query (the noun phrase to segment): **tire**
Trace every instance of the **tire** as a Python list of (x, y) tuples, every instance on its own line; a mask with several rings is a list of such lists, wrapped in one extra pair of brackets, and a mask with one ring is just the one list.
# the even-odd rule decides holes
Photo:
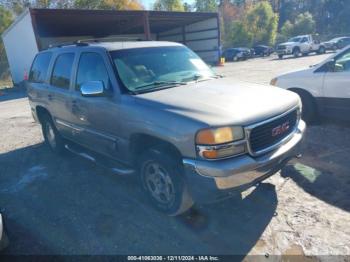
[(318, 54), (325, 54), (326, 50), (325, 47), (321, 46), (318, 51)]
[(299, 57), (301, 52), (300, 53), (300, 49), (298, 48), (294, 48), (292, 53), (295, 58)]
[(297, 91), (293, 91), (296, 93), (300, 96), (302, 104), (302, 118), (305, 122), (310, 123), (312, 123), (316, 118), (317, 113), (317, 109), (316, 104), (314, 99), (309, 93), (305, 92)]
[(283, 59), (283, 55), (279, 54), (281, 55), (278, 55), (279, 60), (280, 59)]
[(192, 207), (193, 203), (192, 197), (191, 197), (183, 175), (183, 168), (181, 163), (175, 157), (170, 154), (162, 147), (154, 147), (143, 153), (138, 162), (139, 170), (142, 186), (150, 201), (157, 210), (169, 216), (176, 216), (186, 212)]
[(45, 141), (45, 142), (54, 153), (58, 154), (62, 154), (65, 150), (65, 145), (64, 140), (58, 131), (53, 123), (52, 119), (49, 115), (45, 115), (42, 120), (41, 122), (42, 126), (42, 130)]
[(5, 231), (3, 231), (3, 234), (1, 239), (0, 240), (0, 252), (6, 248), (7, 248), (7, 247), (9, 244), (9, 240)]
[(233, 56), (232, 59), (233, 62), (237, 62), (239, 60), (237, 56)]

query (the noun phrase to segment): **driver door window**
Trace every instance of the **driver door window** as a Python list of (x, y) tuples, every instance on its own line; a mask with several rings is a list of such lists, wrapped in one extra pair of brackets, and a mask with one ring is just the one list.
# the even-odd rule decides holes
[(104, 83), (104, 87), (108, 90), (110, 83), (108, 74), (103, 58), (98, 53), (94, 53), (90, 52), (92, 53), (83, 53), (80, 58), (77, 75), (77, 79), (75, 88), (76, 90), (80, 90), (81, 85), (87, 82), (92, 81), (101, 81)]
[(350, 70), (350, 49), (339, 57), (335, 59), (335, 63), (334, 70), (336, 72), (349, 72)]

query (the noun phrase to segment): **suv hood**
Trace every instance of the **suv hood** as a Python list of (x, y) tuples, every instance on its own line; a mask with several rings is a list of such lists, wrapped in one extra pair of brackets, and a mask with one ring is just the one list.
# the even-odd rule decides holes
[(288, 46), (297, 44), (299, 42), (287, 42), (280, 44), (280, 46)]
[(143, 94), (135, 95), (136, 103), (157, 108), (195, 120), (206, 124), (210, 126), (231, 125), (247, 125), (261, 121), (283, 113), (288, 110), (300, 104), (300, 98), (294, 93), (276, 87), (254, 84), (240, 81), (226, 77), (223, 78), (199, 82)]

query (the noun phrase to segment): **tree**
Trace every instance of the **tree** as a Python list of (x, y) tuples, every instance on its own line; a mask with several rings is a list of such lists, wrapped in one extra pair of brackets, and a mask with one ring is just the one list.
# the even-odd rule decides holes
[(250, 46), (252, 42), (252, 37), (251, 33), (247, 30), (247, 28), (244, 23), (245, 22), (237, 21), (233, 21), (228, 27), (224, 43), (225, 46), (233, 46), (237, 47), (242, 46)]
[(271, 6), (269, 2), (263, 1), (255, 5), (250, 9), (248, 10), (245, 21), (247, 25), (248, 31), (252, 34), (253, 40), (252, 38), (253, 44), (264, 44), (273, 45), (275, 41), (277, 33), (278, 20), (278, 16), (274, 13)]
[[(13, 17), (11, 12), (3, 7), (4, 6), (0, 6), (0, 35), (9, 27), (13, 20)], [(0, 41), (0, 78), (6, 78), (8, 75), (8, 66), (7, 61), (6, 54), (4, 50), (4, 46), (1, 40)]]
[(289, 37), (295, 33), (293, 33), (294, 25), (288, 20), (287, 20), (282, 27), (280, 31), (283, 36)]
[(246, 12), (241, 20), (231, 23), (230, 31), (227, 33), (228, 37), (228, 42), (232, 45), (238, 45), (251, 46), (257, 44), (264, 44), (273, 45), (275, 41), (277, 33), (278, 17), (273, 11), (271, 5), (267, 1), (263, 1), (256, 4), (252, 4)]
[(295, 20), (294, 24), (287, 20), (281, 29), (281, 33), (285, 36), (288, 37), (296, 35), (311, 34), (315, 33), (316, 28), (316, 24), (314, 20), (312, 15), (308, 12), (301, 14), (299, 14)]
[(184, 6), (184, 11), (187, 12), (192, 12), (193, 8), (191, 5), (186, 2), (182, 5)]
[(156, 0), (156, 2), (154, 4), (154, 10), (161, 11), (185, 11), (184, 8), (184, 6), (181, 0)]
[(73, 6), (74, 4), (74, 8), (85, 9), (96, 9), (115, 10), (140, 10), (144, 8), (138, 0), (75, 0)]
[(216, 0), (196, 0), (194, 4), (194, 7), (197, 12), (216, 12), (218, 8)]
[(13, 17), (11, 12), (3, 7), (1, 5), (0, 8), (0, 34), (2, 34), (12, 22), (13, 21)]
[(350, 32), (349, 26), (350, 22), (350, 5), (349, 0), (324, 0), (325, 2), (323, 6), (322, 20), (318, 21), (319, 27), (323, 26), (322, 27), (327, 33), (329, 32), (334, 34), (338, 33), (339, 34), (349, 34)]

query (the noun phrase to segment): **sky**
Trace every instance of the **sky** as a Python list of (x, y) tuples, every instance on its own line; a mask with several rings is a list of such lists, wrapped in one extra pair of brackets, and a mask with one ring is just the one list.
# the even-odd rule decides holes
[[(151, 10), (153, 6), (153, 2), (154, 4), (155, 0), (141, 0), (141, 1), (145, 8), (149, 10), (150, 8)], [(189, 4), (193, 4), (194, 0), (183, 0), (183, 2), (185, 2)]]

